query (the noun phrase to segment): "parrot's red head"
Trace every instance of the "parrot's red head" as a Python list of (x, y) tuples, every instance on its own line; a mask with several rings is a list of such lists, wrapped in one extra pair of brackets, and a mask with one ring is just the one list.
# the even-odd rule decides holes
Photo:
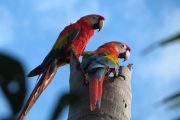
[(96, 30), (97, 28), (99, 32), (103, 27), (104, 26), (104, 22), (105, 18), (103, 16), (94, 14), (90, 14), (92, 15), (87, 15), (82, 17), (82, 18), (79, 19), (79, 22), (83, 23), (89, 26), (93, 29)]
[(121, 58), (125, 59), (123, 60), (125, 61), (129, 59), (130, 55), (130, 51), (131, 51), (130, 47), (126, 44), (121, 42), (113, 42), (116, 44), (117, 48), (119, 51), (119, 56), (117, 57)]
[(131, 51), (129, 46), (127, 44), (120, 42), (116, 41), (112, 41), (112, 42), (105, 43), (105, 44), (101, 46), (96, 50), (99, 52), (106, 51), (110, 53), (119, 58), (123, 58), (125, 62), (130, 56), (130, 51)]

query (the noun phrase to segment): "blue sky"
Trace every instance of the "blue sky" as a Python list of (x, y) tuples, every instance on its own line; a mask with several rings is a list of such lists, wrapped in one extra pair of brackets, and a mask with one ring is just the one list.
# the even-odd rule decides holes
[[(130, 61), (121, 64), (134, 63), (134, 68), (132, 80), (132, 91), (133, 95), (132, 104), (132, 120), (158, 120), (160, 119), (167, 120), (174, 114), (168, 111), (163, 107), (156, 107), (156, 103), (166, 96), (179, 89), (180, 80), (180, 63), (179, 65), (180, 54), (179, 49), (180, 43), (176, 43), (164, 48), (159, 48), (143, 58), (140, 54), (141, 50), (150, 44), (169, 36), (170, 35), (180, 31), (180, 0), (110, 0), (102, 1), (94, 0), (83, 0), (85, 1), (75, 0), (18, 0), (14, 1), (10, 0), (0, 0), (0, 50), (18, 58), (24, 65), (26, 69), (26, 72), (28, 72), (42, 62), (43, 59), (49, 51), (54, 43), (59, 33), (64, 27), (72, 22), (74, 22), (82, 16), (88, 14), (94, 13), (103, 15), (106, 19), (104, 28), (100, 33), (96, 32), (94, 36), (87, 46), (85, 50), (93, 50), (102, 44), (108, 41), (114, 40), (126, 42), (132, 49)], [(26, 117), (27, 120), (48, 120), (51, 112), (59, 95), (69, 90), (69, 66), (67, 65), (59, 69), (52, 83), (43, 93)], [(5, 100), (2, 96), (2, 92), (0, 90), (0, 116), (6, 116), (10, 108)], [(36, 78), (28, 78), (29, 88), (29, 95), (36, 83)], [(67, 108), (59, 119), (63, 120), (67, 119)]]

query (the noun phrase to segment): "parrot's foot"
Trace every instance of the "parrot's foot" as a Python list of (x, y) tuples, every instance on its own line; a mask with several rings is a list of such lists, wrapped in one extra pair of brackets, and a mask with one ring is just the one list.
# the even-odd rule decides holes
[(126, 79), (127, 78), (123, 75), (122, 74), (118, 74), (118, 77), (122, 77), (125, 81)]
[(83, 77), (83, 84), (87, 86), (89, 84), (88, 77), (88, 72), (87, 74), (81, 66), (80, 65), (80, 69), (82, 73)]
[(109, 82), (111, 83), (115, 81), (115, 77), (113, 78), (108, 79), (108, 83)]
[(89, 85), (88, 77), (88, 73), (84, 73), (83, 75), (83, 79), (84, 83), (83, 81), (84, 85), (87, 85), (85, 86)]
[(110, 69), (110, 74), (112, 71), (114, 78), (119, 77), (119, 73), (120, 75), (119, 70), (120, 69), (116, 69), (112, 68), (114, 69)]
[(109, 79), (110, 82), (114, 82), (115, 78), (120, 77), (121, 77), (124, 79), (122, 80), (126, 80), (126, 76), (125, 76), (120, 73), (118, 73), (118, 75), (114, 73), (113, 74), (113, 79)]

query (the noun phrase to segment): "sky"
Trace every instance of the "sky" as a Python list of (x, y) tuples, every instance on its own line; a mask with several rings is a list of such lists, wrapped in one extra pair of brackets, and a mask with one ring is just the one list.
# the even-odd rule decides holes
[[(130, 63), (134, 64), (132, 79), (132, 120), (167, 120), (176, 114), (166, 109), (168, 108), (161, 106), (157, 106), (158, 102), (168, 95), (178, 90), (179, 90), (180, 80), (180, 63), (179, 65), (180, 54), (179, 49), (180, 43), (175, 43), (163, 48), (160, 48), (145, 56), (140, 55), (141, 51), (149, 45), (172, 35), (180, 31), (180, 0), (108, 0), (104, 1), (100, 0), (65, 0), (18, 0), (14, 1), (10, 0), (0, 0), (0, 52), (5, 52), (19, 59), (23, 64), (27, 73), (32, 69), (42, 62), (42, 61), (51, 48), (60, 32), (65, 26), (77, 21), (82, 16), (93, 13), (102, 15), (106, 18), (104, 29), (96, 33), (88, 44), (85, 50), (94, 50), (99, 46), (106, 42), (114, 40), (127, 43), (131, 48), (131, 57), (128, 62), (121, 64), (124, 65)], [(49, 120), (51, 112), (60, 95), (69, 90), (69, 66), (67, 65), (59, 69), (53, 81), (43, 93), (26, 117), (27, 120)], [(7, 103), (0, 90), (0, 117), (8, 115), (10, 108)], [(36, 77), (28, 79), (28, 96), (36, 84)], [(67, 120), (68, 109), (66, 108), (63, 112), (62, 116), (59, 117), (59, 120)]]

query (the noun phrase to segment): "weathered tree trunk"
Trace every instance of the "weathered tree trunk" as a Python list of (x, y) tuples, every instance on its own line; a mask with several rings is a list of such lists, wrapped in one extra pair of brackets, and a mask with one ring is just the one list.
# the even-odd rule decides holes
[(130, 120), (131, 118), (131, 97), (132, 99), (131, 92), (131, 81), (132, 65), (130, 64), (126, 67), (122, 67), (121, 66), (120, 71), (126, 78), (126, 80), (120, 77), (116, 78), (107, 78), (104, 82), (103, 91), (103, 95), (102, 99), (101, 108), (100, 110), (90, 111), (89, 108), (89, 88), (83, 84), (83, 77), (82, 72), (78, 69), (77, 68), (77, 63), (75, 59), (71, 59), (70, 70), (70, 91), (79, 93), (82, 95), (82, 99), (77, 103), (69, 107), (69, 111), (68, 120)]

